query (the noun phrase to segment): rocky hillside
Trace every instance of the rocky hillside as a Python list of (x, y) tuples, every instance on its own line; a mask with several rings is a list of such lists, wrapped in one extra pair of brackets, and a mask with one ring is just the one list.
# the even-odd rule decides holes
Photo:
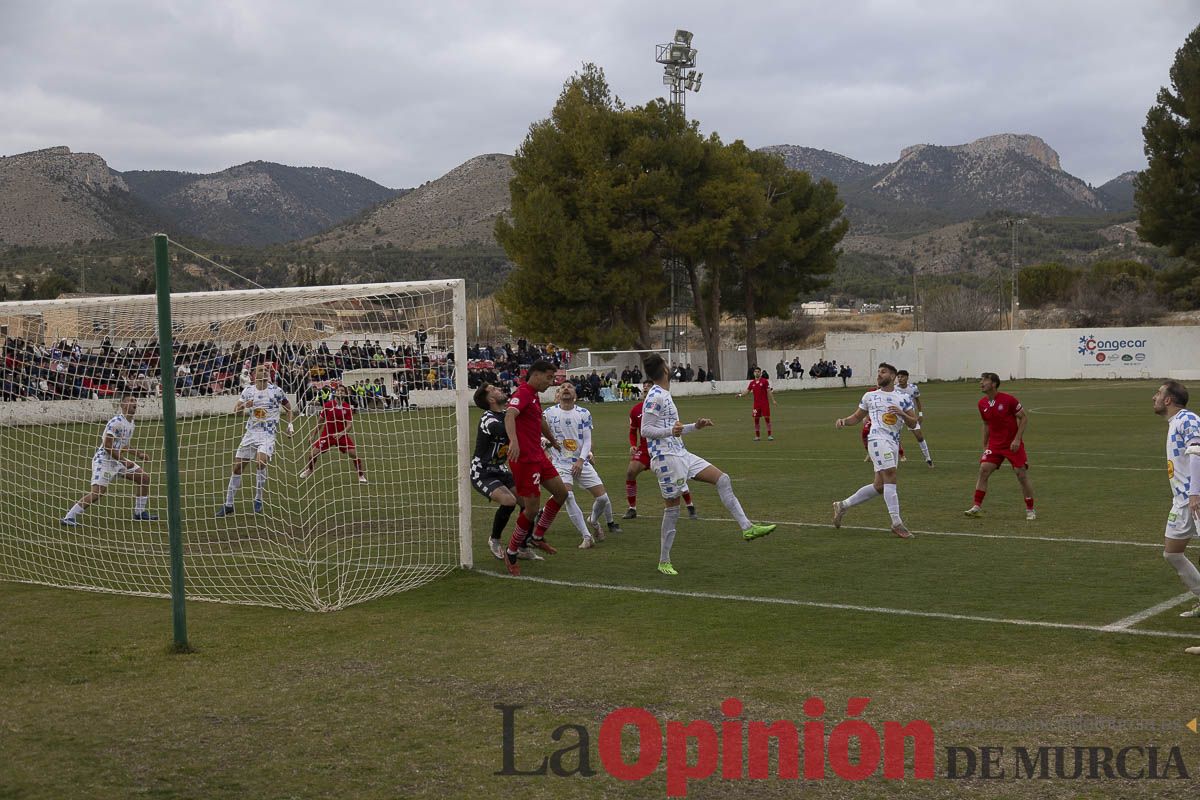
[(930, 223), (962, 221), (998, 210), (1045, 216), (1076, 216), (1128, 210), (1129, 204), (1113, 193), (1092, 189), (1083, 181), (1062, 170), (1058, 154), (1040, 138), (1031, 135), (999, 134), (957, 146), (915, 145), (904, 148), (897, 161), (879, 165), (865, 164), (835, 153), (785, 145), (762, 148), (780, 154), (789, 166), (837, 182), (852, 221), (871, 232), (884, 232), (905, 218), (926, 214)]
[(1135, 207), (1133, 179), (1139, 174), (1135, 171), (1129, 171), (1099, 186), (1096, 190), (1110, 208), (1120, 211), (1133, 211)]
[(320, 250), (361, 250), (377, 246), (416, 250), (474, 245), (496, 246), (493, 234), (496, 219), (510, 209), (509, 183), (513, 176), (510, 155), (488, 154), (472, 158), (439, 178), (377, 208), (357, 219), (313, 237), (308, 243)]
[(373, 206), (394, 198), (400, 193), (352, 173), (326, 168), (289, 166), (257, 160), (208, 175), (163, 171), (131, 171), (122, 175), (133, 195), (157, 210), (175, 232), (225, 244), (248, 245), (267, 245), (303, 238), (333, 226)]
[(154, 226), (153, 215), (130, 195), (129, 188), (119, 173), (112, 171), (100, 156), (88, 153), (72, 153), (65, 145), (7, 157), (0, 157), (0, 245), (45, 245), (140, 235), (151, 231)]

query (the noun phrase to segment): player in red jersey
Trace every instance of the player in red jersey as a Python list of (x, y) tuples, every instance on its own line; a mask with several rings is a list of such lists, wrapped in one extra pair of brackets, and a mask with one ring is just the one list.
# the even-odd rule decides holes
[(1028, 475), (1028, 460), (1023, 441), (1023, 436), (1027, 422), (1027, 414), (1016, 397), (998, 391), (1001, 381), (996, 373), (986, 372), (981, 374), (980, 387), (985, 396), (977, 404), (983, 423), (983, 450), (973, 504), (964, 514), (970, 517), (980, 517), (982, 504), (985, 496), (990, 475), (999, 468), (1006, 458), (1013, 468), (1024, 495), (1027, 520), (1036, 520), (1032, 487)]
[[(629, 432), (630, 458), (626, 474), (626, 487), (628, 508), (623, 517), (627, 519), (637, 518), (637, 475), (650, 469), (650, 458), (645, 439), (641, 437), (641, 429), (643, 400), (634, 405), (629, 414), (630, 424)], [(691, 519), (696, 519), (698, 515), (689, 490), (681, 494)], [(642, 393), (643, 399), (654, 383), (648, 378), (642, 381)]]
[(755, 367), (753, 371), (754, 378), (748, 384), (746, 390), (738, 394), (739, 399), (748, 392), (753, 394), (752, 418), (754, 423), (755, 441), (760, 441), (760, 419), (766, 419), (767, 437), (769, 441), (774, 440), (771, 419), (771, 409), (774, 401), (773, 392), (768, 379), (760, 367)]
[(312, 474), (319, 456), (326, 451), (335, 446), (350, 457), (358, 474), (359, 483), (368, 483), (362, 461), (357, 454), (355, 442), (349, 431), (353, 420), (354, 411), (349, 399), (349, 387), (339, 384), (333, 397), (324, 403), (319, 415), (320, 424), (314, 429), (314, 436), (308, 462), (299, 475), (302, 479), (307, 478)]
[[(559, 445), (543, 416), (539, 395), (552, 384), (557, 367), (551, 362), (540, 359), (531, 365), (522, 384), (512, 393), (505, 415), (505, 427), (509, 440), (508, 455), (517, 497), (522, 510), (518, 517), (506, 553), (505, 563), (510, 574), (519, 575), (518, 553), (530, 537), (530, 525), (536, 520), (532, 535), (532, 546), (551, 554), (558, 552), (545, 539), (545, 532), (566, 500), (568, 489), (541, 447), (541, 438), (545, 438), (551, 447), (558, 449)], [(540, 488), (546, 488), (553, 495), (539, 515)]]

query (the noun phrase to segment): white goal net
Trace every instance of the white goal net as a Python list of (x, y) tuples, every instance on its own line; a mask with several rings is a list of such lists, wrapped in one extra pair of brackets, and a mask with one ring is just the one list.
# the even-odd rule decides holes
[[(467, 435), (466, 383), (465, 292), (462, 281), (421, 282), (179, 294), (172, 296), (183, 544), (187, 598), (326, 611), (412, 588), (469, 562), (470, 494), (466, 471)], [(0, 304), (4, 362), (0, 376), (0, 579), (131, 594), (170, 596), (170, 577), (156, 303), (152, 295)], [(294, 436), (288, 437), (288, 406), (293, 412)]]

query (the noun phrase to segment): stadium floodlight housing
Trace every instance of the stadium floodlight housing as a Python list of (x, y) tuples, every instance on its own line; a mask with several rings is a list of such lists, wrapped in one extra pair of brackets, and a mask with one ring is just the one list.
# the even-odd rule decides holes
[(674, 40), (675, 43), (683, 45), (690, 48), (693, 37), (692, 32), (678, 28), (675, 33)]

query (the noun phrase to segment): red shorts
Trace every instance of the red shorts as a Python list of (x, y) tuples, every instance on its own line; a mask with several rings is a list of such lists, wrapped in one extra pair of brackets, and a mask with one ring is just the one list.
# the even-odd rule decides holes
[(549, 460), (539, 449), (540, 460), (534, 461), (516, 461), (509, 464), (513, 477), (517, 496), (522, 497), (539, 496), (541, 484), (559, 476), (558, 472), (553, 466)]
[(321, 436), (314, 442), (313, 447), (319, 452), (324, 452), (335, 446), (344, 453), (354, 450), (356, 446), (352, 437), (346, 434)]
[(981, 456), (980, 463), (990, 463), (1000, 466), (1006, 458), (1014, 469), (1028, 468), (1028, 459), (1023, 441), (1018, 450), (1014, 451), (1007, 449), (1007, 443), (997, 445), (990, 443)]
[(636, 450), (631, 458), (631, 461), (636, 461), (642, 464), (648, 470), (650, 466), (650, 459), (648, 451), (645, 447), (639, 446)]
[(755, 405), (752, 411), (752, 418), (764, 418), (769, 420), (771, 415), (769, 407), (767, 408), (761, 408)]

